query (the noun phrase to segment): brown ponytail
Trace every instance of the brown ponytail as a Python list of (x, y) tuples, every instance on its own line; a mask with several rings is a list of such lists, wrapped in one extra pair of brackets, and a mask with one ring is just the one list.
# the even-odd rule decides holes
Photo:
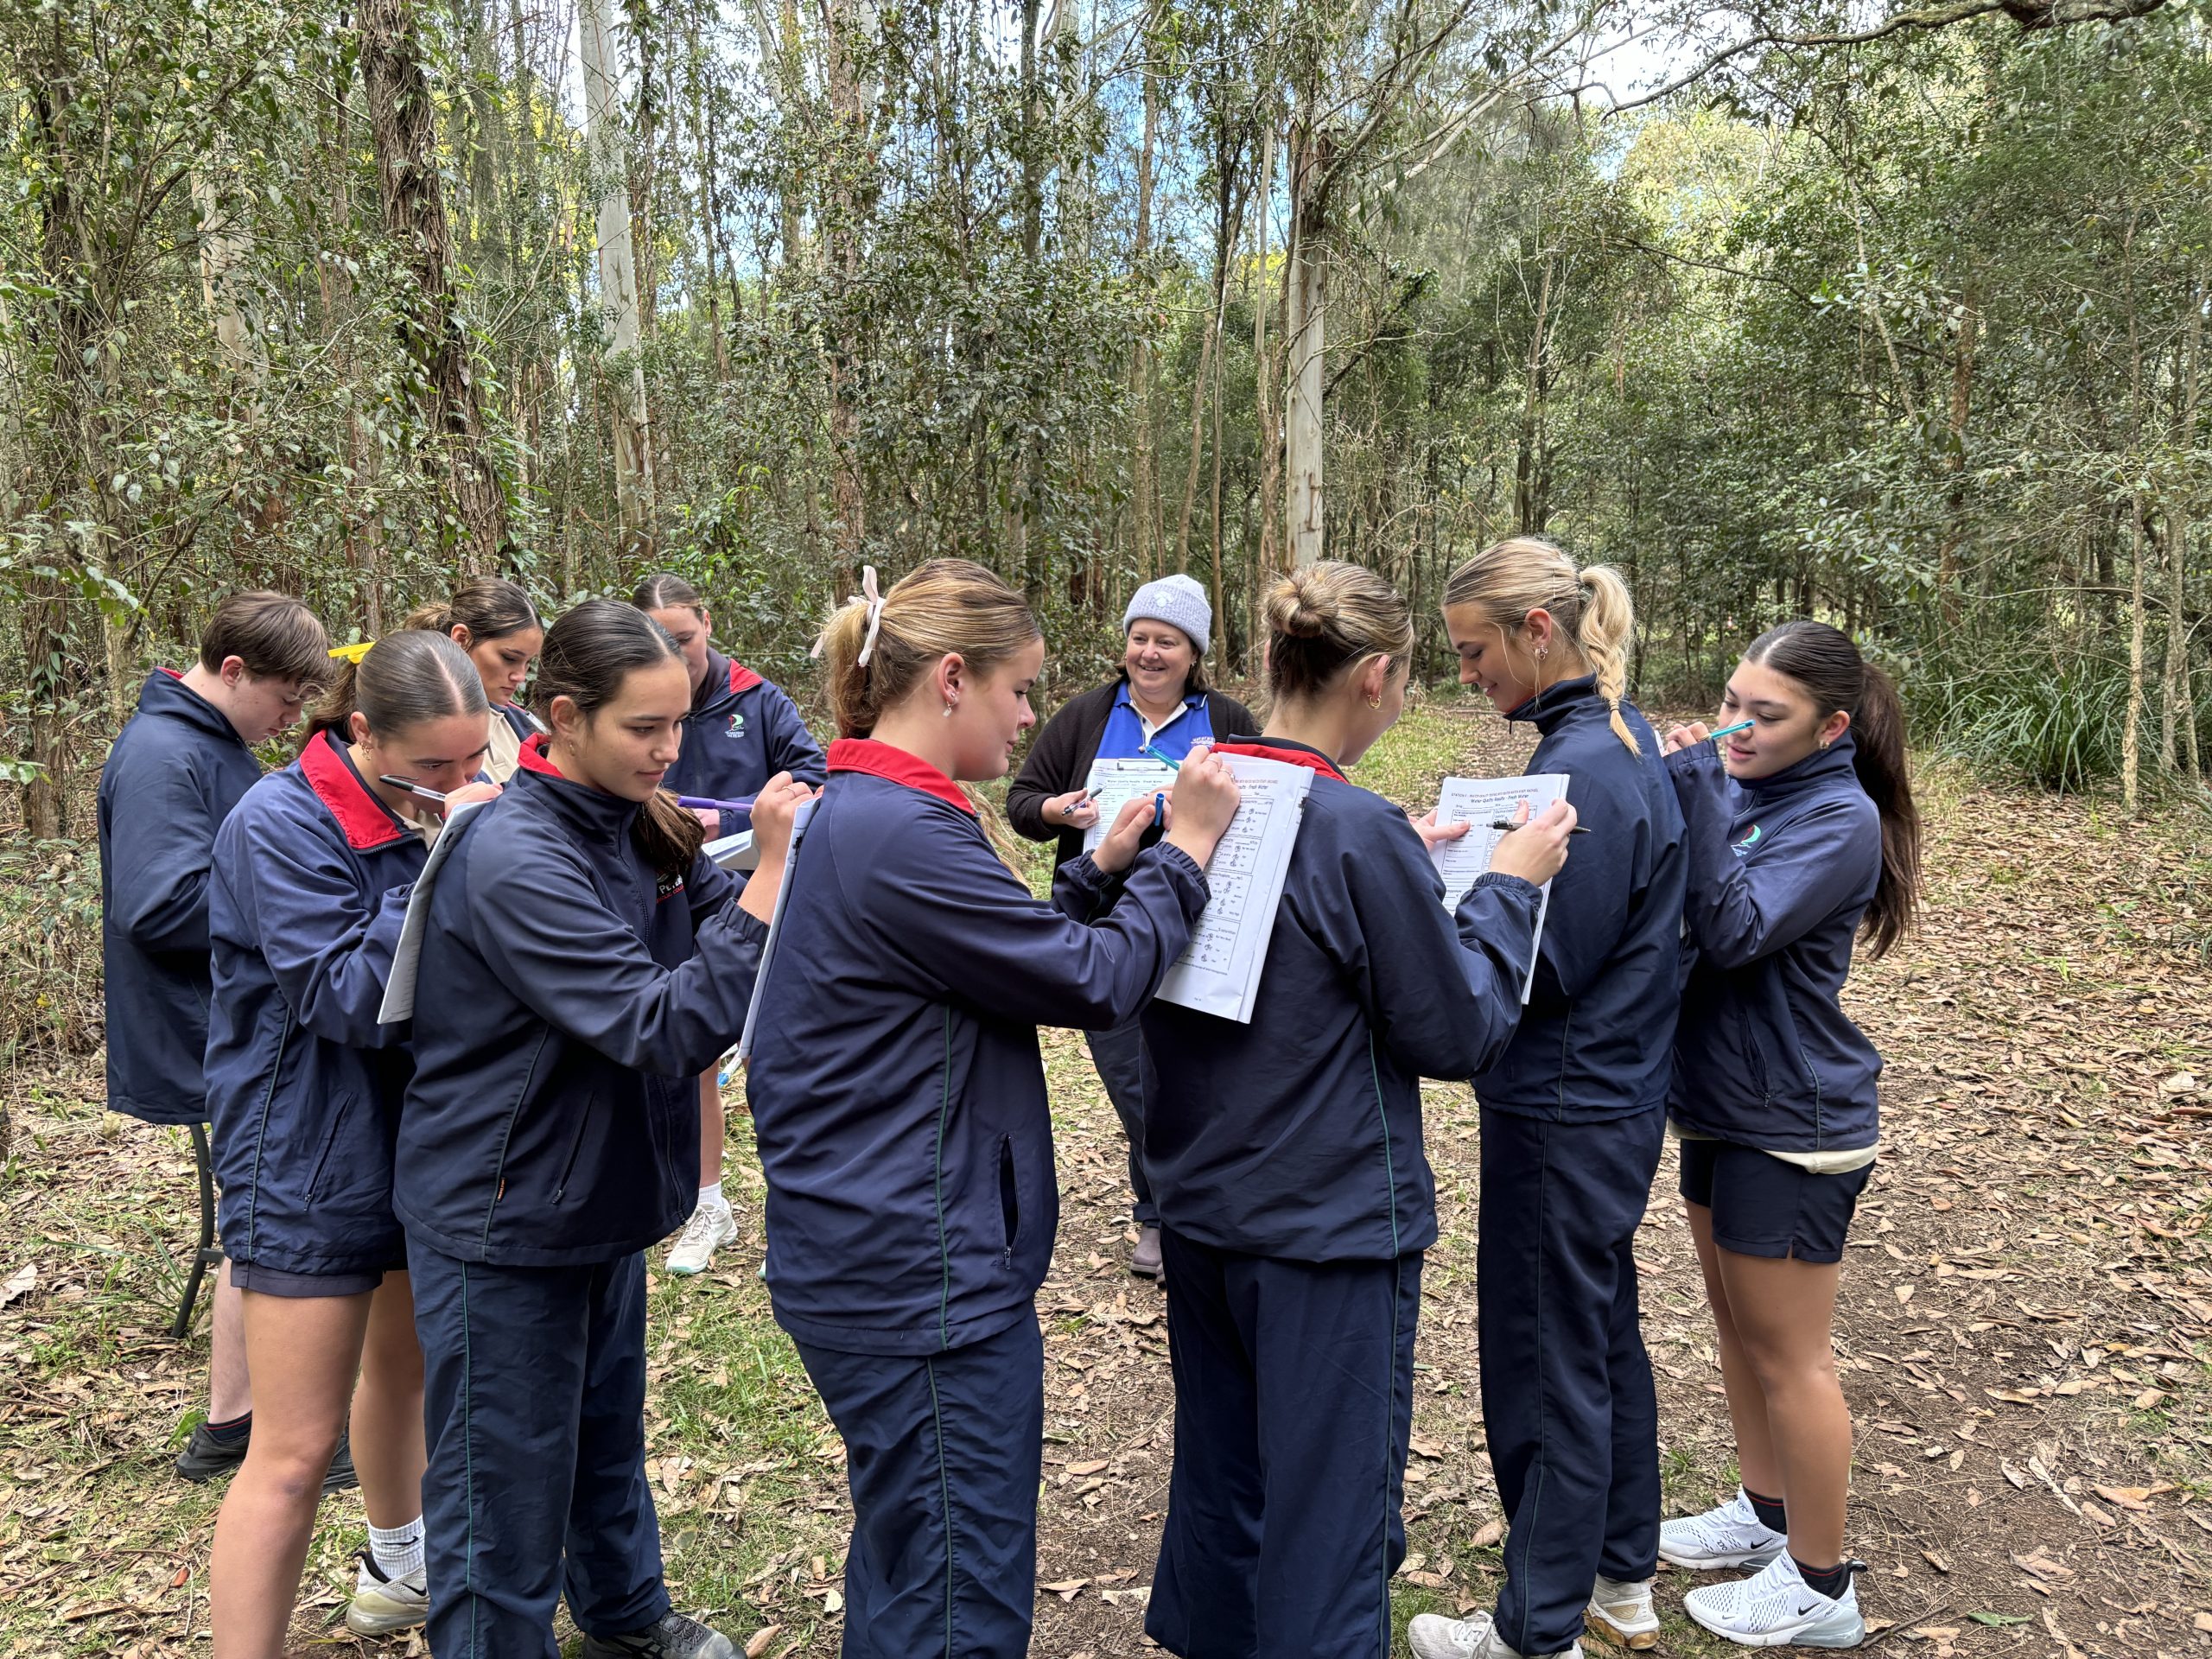
[(1838, 711), (1850, 714), (1855, 776), (1880, 813), (1883, 867), (1877, 890), (1861, 925), (1871, 959), (1885, 955), (1914, 925), (1921, 888), (1921, 825), (1907, 766), (1904, 715), (1896, 687), (1885, 671), (1865, 660), (1850, 637), (1826, 624), (1802, 619), (1777, 626), (1751, 642), (1743, 660), (1760, 664), (1798, 683), (1813, 700), (1821, 721)]
[(1611, 566), (1577, 567), (1572, 558), (1556, 545), (1537, 537), (1516, 537), (1497, 543), (1454, 570), (1447, 581), (1443, 598), (1445, 609), (1473, 604), (1499, 629), (1518, 635), (1531, 611), (1544, 608), (1573, 641), (1594, 676), (1594, 690), (1610, 709), (1611, 730), (1631, 753), (1641, 755), (1641, 746), (1620, 710), (1626, 691), (1626, 646), (1634, 629), (1633, 601), (1624, 579)]
[(1325, 561), (1299, 569), (1278, 581), (1266, 595), (1265, 613), (1269, 631), (1267, 654), (1267, 682), (1270, 696), (1280, 702), (1301, 702), (1329, 690), (1348, 672), (1378, 657), (1389, 662), (1393, 674), (1410, 662), (1414, 639), (1410, 607), (1395, 588), (1376, 573), (1350, 563)]
[(433, 631), (448, 635), (455, 626), (466, 627), (473, 642), (494, 639), (543, 626), (527, 594), (516, 584), (500, 578), (477, 575), (464, 582), (447, 601), (420, 604), (409, 612), (400, 626), (404, 629)]
[[(535, 711), (550, 729), (553, 701), (567, 696), (588, 721), (617, 696), (631, 671), (670, 659), (682, 664), (681, 653), (670, 635), (641, 610), (614, 601), (590, 600), (570, 608), (547, 632), (536, 683)], [(667, 791), (657, 791), (645, 801), (632, 829), (632, 842), (661, 876), (678, 875), (690, 870), (705, 841), (704, 826)]]

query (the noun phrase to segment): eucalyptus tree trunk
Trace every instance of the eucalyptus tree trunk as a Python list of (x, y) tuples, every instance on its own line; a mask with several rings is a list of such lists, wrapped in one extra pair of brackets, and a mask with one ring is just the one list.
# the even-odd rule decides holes
[(505, 499), (486, 438), (470, 363), (470, 345), (455, 292), (454, 243), (442, 196), (434, 105), (416, 29), (414, 0), (363, 0), (359, 16), (362, 71), (368, 94), (372, 141), (377, 159), (383, 227), (413, 281), (400, 308), (400, 342), (421, 371), (428, 392), (426, 418), (467, 547), (464, 569), (491, 569), (506, 539)]
[(630, 194), (626, 177), (619, 62), (609, 0), (582, 0), (579, 24), (591, 175), (597, 199), (596, 228), (600, 306), (608, 317), (607, 365), (619, 513), (624, 527), (634, 534), (645, 531), (650, 524), (652, 496), (652, 448), (640, 344), (640, 322)]
[(1323, 416), (1326, 300), (1326, 200), (1322, 187), (1332, 159), (1334, 137), (1328, 129), (1313, 125), (1313, 100), (1309, 94), (1293, 123), (1290, 147), (1292, 219), (1286, 283), (1288, 367), (1285, 412), (1287, 467), (1285, 516), (1292, 562), (1300, 567), (1319, 562), (1325, 555)]

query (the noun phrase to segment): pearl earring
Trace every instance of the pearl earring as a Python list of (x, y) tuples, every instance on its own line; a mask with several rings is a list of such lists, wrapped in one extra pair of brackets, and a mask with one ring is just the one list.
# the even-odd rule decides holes
[(948, 700), (944, 705), (942, 712), (944, 717), (950, 717), (953, 715), (956, 705)]

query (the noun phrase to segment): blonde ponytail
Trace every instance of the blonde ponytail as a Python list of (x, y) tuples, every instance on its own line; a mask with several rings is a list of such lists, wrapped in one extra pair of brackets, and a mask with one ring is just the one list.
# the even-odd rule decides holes
[(976, 674), (986, 673), (1042, 636), (1037, 620), (1020, 594), (983, 566), (966, 559), (942, 558), (919, 564), (879, 598), (874, 596), (874, 571), (868, 568), (862, 591), (831, 613), (813, 651), (824, 664), (824, 693), (841, 736), (868, 737), (885, 713), (902, 702), (943, 657), (957, 653)]
[(1614, 568), (1599, 564), (1579, 569), (1570, 556), (1554, 544), (1537, 537), (1516, 537), (1494, 543), (1451, 573), (1443, 593), (1444, 608), (1475, 606), (1489, 623), (1517, 636), (1524, 628), (1529, 613), (1541, 607), (1575, 645), (1594, 677), (1595, 690), (1609, 707), (1611, 728), (1632, 754), (1642, 755), (1640, 744), (1620, 709), (1626, 691), (1627, 646), (1634, 630), (1633, 601), (1625, 581)]
[(1599, 565), (1584, 568), (1580, 574), (1580, 612), (1575, 624), (1576, 645), (1594, 672), (1596, 691), (1609, 707), (1611, 728), (1632, 753), (1642, 755), (1639, 743), (1620, 711), (1626, 687), (1627, 658), (1625, 647), (1633, 632), (1633, 602), (1624, 579), (1611, 566)]

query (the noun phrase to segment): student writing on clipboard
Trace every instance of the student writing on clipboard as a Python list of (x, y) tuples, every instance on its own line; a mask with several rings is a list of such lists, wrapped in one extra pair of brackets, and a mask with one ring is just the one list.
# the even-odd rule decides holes
[(1682, 821), (1654, 732), (1624, 693), (1633, 610), (1624, 581), (1608, 567), (1580, 568), (1560, 549), (1529, 537), (1492, 545), (1450, 576), (1443, 614), (1466, 684), (1479, 689), (1508, 720), (1535, 725), (1540, 738), (1528, 772), (1567, 773), (1567, 793), (1587, 830), (1550, 892), (1532, 991), (1513, 1042), (1475, 1081), (1482, 1135), (1478, 1262), (1481, 1381), (1490, 1451), (1510, 1531), (1503, 1589), (1494, 1611), (1464, 1622), (1428, 1614), (1413, 1620), (1408, 1638), (1419, 1659), (1531, 1659), (1571, 1652), (1587, 1618), (1626, 1642), (1648, 1646), (1659, 1630), (1651, 1603), (1660, 1501), (1656, 1393), (1639, 1325), (1634, 1243), (1664, 1142), (1663, 1114), (1678, 1003), (1679, 944), (1686, 868)]
[[(1042, 1344), (1033, 1301), (1052, 1249), (1058, 1198), (1038, 1025), (1107, 1028), (1127, 1023), (1183, 949), (1208, 894), (1202, 867), (1235, 810), (1238, 790), (1223, 764), (1194, 749), (1177, 781), (1165, 841), (1140, 853), (1155, 803), (1131, 801), (1097, 850), (1059, 868), (1052, 902), (1039, 900), (996, 855), (960, 781), (1001, 777), (1032, 715), (1027, 699), (1046, 647), (1021, 595), (970, 561), (924, 563), (879, 598), (873, 569), (823, 636), (825, 689), (842, 735), (829, 751), (830, 778), (793, 864), (780, 944), (763, 979), (747, 1085), (767, 1190), (768, 1282), (773, 1306), (844, 1441), (855, 1522), (845, 1571), (846, 1650), (900, 1656), (943, 1651), (950, 1621), (963, 1653), (1017, 1659), (1029, 1645), (1043, 1413)], [(1086, 923), (1109, 887), (1119, 897), (1103, 921)]]
[(679, 652), (664, 630), (631, 606), (592, 600), (565, 614), (548, 632), (536, 695), (549, 735), (531, 740), (506, 794), (463, 823), (430, 899), (414, 1022), (416, 1059), (396, 1160), (395, 1204), (405, 1233), (425, 1368), (430, 1647), (439, 1653), (555, 1654), (553, 1614), (564, 1594), (590, 1659), (729, 1659), (728, 1638), (672, 1609), (662, 1574), (657, 1521), (644, 1471), (645, 1251), (677, 1229), (696, 1192), (697, 1077), (741, 1029), (803, 785), (780, 777), (763, 786), (753, 818), (762, 860), (745, 891), (702, 853), (702, 826), (661, 789), (691, 696)]
[(1518, 1020), (1541, 883), (1560, 868), (1574, 813), (1557, 803), (1531, 828), (1505, 835), (1453, 919), (1421, 839), (1402, 810), (1344, 776), (1401, 714), (1414, 639), (1410, 608), (1385, 580), (1354, 565), (1325, 562), (1281, 582), (1267, 597), (1269, 717), (1263, 734), (1217, 748), (1313, 770), (1251, 1016), (1244, 1025), (1155, 999), (1142, 1017), (1160, 1083), (1147, 1102), (1145, 1151), (1162, 1211), (1175, 1394), (1174, 1471), (1145, 1630), (1168, 1652), (1185, 1655), (1373, 1652), (1389, 1630), (1389, 1581), (1405, 1554), (1400, 1503), (1408, 1438), (1422, 1254), (1437, 1238), (1433, 1181), (1422, 1148), (1421, 1077), (1467, 1077), (1492, 1061)]

